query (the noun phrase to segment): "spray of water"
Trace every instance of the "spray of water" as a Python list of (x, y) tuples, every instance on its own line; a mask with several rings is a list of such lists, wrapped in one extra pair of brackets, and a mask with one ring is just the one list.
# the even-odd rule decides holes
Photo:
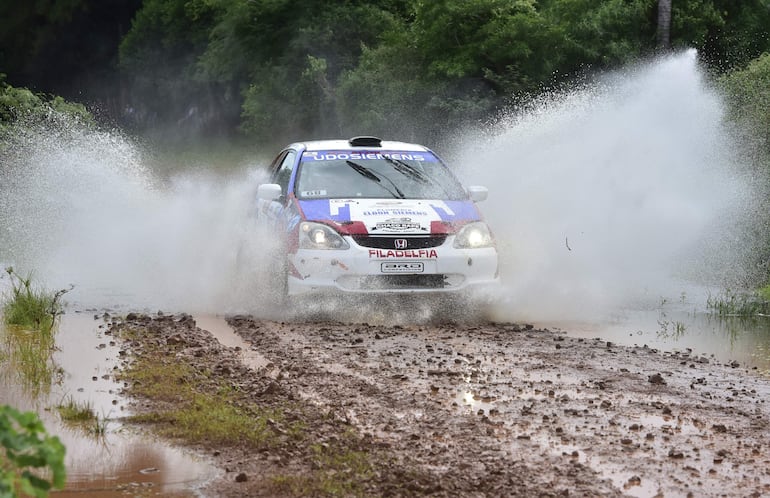
[[(590, 317), (639, 297), (660, 298), (710, 254), (727, 253), (719, 235), (743, 204), (747, 187), (735, 174), (735, 153), (722, 128), (722, 106), (698, 69), (694, 51), (603, 77), (599, 82), (577, 90), (544, 97), (530, 108), (499, 121), (493, 134), (466, 136), (449, 162), (466, 165), (463, 174), (468, 183), (487, 184), (491, 198), (481, 206), (494, 230), (500, 246), (505, 293), (499, 316), (510, 319)], [(29, 125), (16, 128), (2, 154), (0, 197), (0, 262), (36, 271), (50, 287), (76, 286), (70, 298), (85, 306), (270, 314), (267, 280), (271, 237), (256, 231), (252, 217), (259, 164), (242, 165), (226, 175), (210, 173), (183, 175), (161, 182), (147, 166), (152, 163), (140, 147), (119, 133), (94, 130), (63, 121), (56, 126)]]
[(152, 162), (140, 147), (120, 133), (95, 130), (61, 118), (57, 124), (19, 126), (11, 132), (10, 145), (3, 152), (0, 262), (33, 272), (50, 287), (64, 288), (73, 283), (76, 288), (67, 297), (85, 307), (126, 307), (192, 311), (253, 311), (265, 303), (260, 283), (266, 271), (264, 258), (241, 257), (241, 268), (235, 264), (241, 246), (270, 247), (270, 237), (260, 239), (252, 224), (253, 205), (259, 170), (256, 165), (233, 172), (228, 176), (205, 174), (179, 176), (163, 182), (146, 166)]
[(466, 165), (465, 177), (490, 186), (490, 201), (482, 206), (500, 242), (506, 298), (497, 313), (504, 318), (529, 319), (597, 318), (619, 306), (649, 302), (691, 291), (691, 282), (707, 275), (739, 272), (740, 265), (730, 247), (725, 243), (752, 194), (740, 174), (739, 156), (723, 126), (723, 110), (719, 97), (707, 85), (693, 50), (605, 76), (591, 85), (565, 93), (543, 97), (530, 108), (502, 119), (493, 136), (465, 141), (457, 162)]

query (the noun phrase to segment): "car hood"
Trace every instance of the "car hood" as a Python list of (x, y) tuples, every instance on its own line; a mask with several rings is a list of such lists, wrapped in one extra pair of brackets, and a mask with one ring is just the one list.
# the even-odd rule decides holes
[(443, 233), (451, 233), (464, 224), (481, 219), (475, 204), (469, 200), (453, 201), (441, 200), (377, 199), (320, 199), (318, 200), (298, 200), (304, 219), (314, 221), (333, 222), (342, 233), (364, 233), (372, 235), (425, 235)]

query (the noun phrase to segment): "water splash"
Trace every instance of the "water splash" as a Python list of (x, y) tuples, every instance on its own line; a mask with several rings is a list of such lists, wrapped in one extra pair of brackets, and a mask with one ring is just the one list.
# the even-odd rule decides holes
[[(505, 293), (498, 317), (509, 319), (595, 318), (628, 303), (680, 294), (698, 274), (737, 273), (745, 266), (729, 241), (741, 235), (728, 230), (755, 196), (741, 175), (742, 160), (723, 125), (722, 103), (699, 69), (694, 50), (607, 75), (577, 90), (543, 96), (529, 108), (502, 118), (491, 135), (465, 135), (449, 158), (453, 165), (464, 165), (465, 182), (489, 186), (490, 199), (481, 205), (499, 241)], [(95, 130), (62, 120), (58, 125), (17, 127), (0, 156), (0, 262), (35, 270), (49, 287), (77, 286), (69, 299), (92, 307), (138, 307), (191, 312), (249, 312), (269, 314), (266, 278), (271, 237), (256, 232), (251, 215), (260, 168), (257, 162), (237, 166), (225, 175), (214, 168), (161, 181), (150, 166), (155, 161), (144, 149), (120, 133)], [(353, 321), (375, 317), (378, 310), (350, 306)], [(238, 253), (245, 241), (252, 250)]]
[(505, 318), (596, 318), (617, 307), (689, 290), (691, 280), (704, 275), (739, 271), (741, 262), (730, 256), (725, 234), (752, 196), (741, 174), (740, 158), (723, 125), (723, 107), (717, 93), (710, 88), (697, 63), (697, 54), (693, 50), (602, 77), (595, 83), (573, 91), (545, 96), (529, 109), (502, 119), (492, 137), (478, 137), (463, 143), (466, 153), (459, 154), (458, 163), (466, 165), (465, 177), (490, 186), (490, 200), (482, 206), (499, 240), (507, 299), (499, 314)]
[(29, 124), (15, 128), (3, 153), (0, 217), (0, 261), (33, 271), (48, 286), (62, 288), (74, 283), (75, 287), (68, 300), (92, 307), (126, 307), (188, 311), (229, 311), (259, 304), (259, 270), (266, 270), (261, 259), (242, 261), (243, 269), (235, 265), (238, 248), (247, 241), (267, 248), (269, 241), (256, 241), (251, 218), (257, 180), (254, 166), (234, 171), (228, 176), (205, 173), (181, 175), (164, 182), (147, 166), (154, 161), (139, 145), (118, 132), (95, 130), (61, 118), (55, 126)]

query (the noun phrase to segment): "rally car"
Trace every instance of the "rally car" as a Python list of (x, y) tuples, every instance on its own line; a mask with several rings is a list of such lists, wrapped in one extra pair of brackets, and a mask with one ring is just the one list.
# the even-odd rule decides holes
[(287, 296), (308, 295), (312, 293), (462, 293), (479, 290), (488, 292), (499, 283), (497, 250), (493, 236), (475, 204), (487, 198), (488, 190), (483, 187), (464, 188), (436, 154), (422, 145), (382, 140), (375, 137), (356, 137), (349, 140), (330, 140), (293, 143), (282, 150), (270, 167), (270, 182), (257, 186), (258, 218), (280, 236), (279, 284)]

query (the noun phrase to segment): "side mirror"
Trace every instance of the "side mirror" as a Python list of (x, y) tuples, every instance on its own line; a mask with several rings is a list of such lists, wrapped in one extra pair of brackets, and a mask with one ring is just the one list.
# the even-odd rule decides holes
[(281, 186), (277, 184), (263, 184), (258, 186), (257, 195), (258, 199), (269, 201), (274, 201), (279, 199), (283, 194)]
[(470, 186), (466, 188), (470, 198), (474, 202), (480, 202), (486, 200), (488, 196), (488, 188), (481, 186)]

